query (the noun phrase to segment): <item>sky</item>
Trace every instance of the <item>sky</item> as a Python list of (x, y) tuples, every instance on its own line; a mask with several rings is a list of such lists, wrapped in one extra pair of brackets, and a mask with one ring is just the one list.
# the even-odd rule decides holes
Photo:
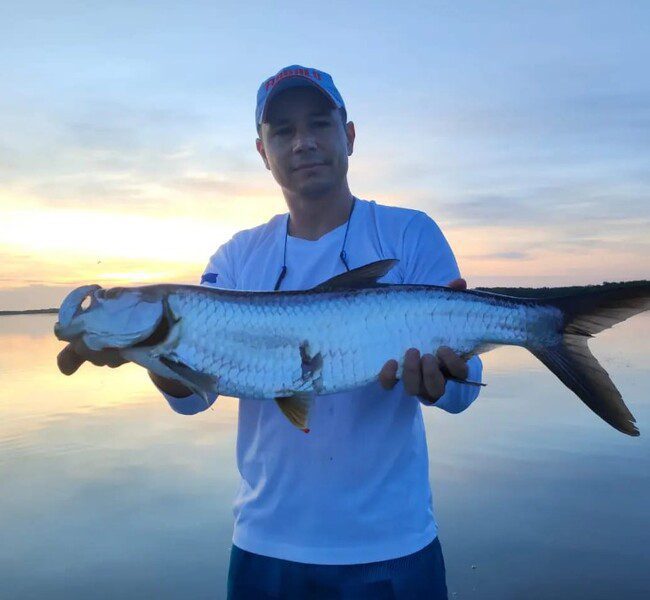
[(575, 285), (650, 278), (650, 70), (649, 2), (373, 2), (285, 3), (251, 2), (33, 2), (29, 0), (0, 7), (0, 310), (57, 306), (71, 288), (90, 282), (106, 286), (167, 281), (196, 283), (210, 255), (237, 231), (254, 226), (287, 209), (280, 190), (255, 151), (255, 94), (260, 83), (286, 65), (299, 64), (331, 72), (356, 126), (357, 137), (349, 171), (350, 188), (357, 197), (426, 211), (439, 224), (453, 249), (469, 287), (497, 285), (532, 286)]

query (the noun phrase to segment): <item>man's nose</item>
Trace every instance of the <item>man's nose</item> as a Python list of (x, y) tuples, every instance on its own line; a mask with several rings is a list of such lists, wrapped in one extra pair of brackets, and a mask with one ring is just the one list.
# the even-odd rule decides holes
[(294, 140), (294, 144), (293, 148), (294, 152), (298, 152), (315, 149), (317, 146), (315, 137), (312, 133), (308, 132), (297, 132)]

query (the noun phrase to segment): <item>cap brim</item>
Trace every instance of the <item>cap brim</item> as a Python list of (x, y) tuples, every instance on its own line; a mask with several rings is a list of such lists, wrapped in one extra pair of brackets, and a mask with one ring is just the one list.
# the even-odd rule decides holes
[(273, 86), (264, 103), (264, 107), (260, 118), (263, 123), (265, 120), (270, 102), (281, 92), (291, 88), (300, 87), (311, 87), (322, 93), (330, 102), (334, 108), (340, 108), (339, 102), (327, 91), (311, 80), (310, 78), (298, 75), (294, 75), (283, 79)]

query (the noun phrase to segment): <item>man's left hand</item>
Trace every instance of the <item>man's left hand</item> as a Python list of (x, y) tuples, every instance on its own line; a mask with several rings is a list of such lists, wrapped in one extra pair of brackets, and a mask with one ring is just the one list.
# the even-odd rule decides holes
[[(436, 355), (428, 353), (421, 356), (419, 349), (411, 348), (405, 353), (402, 378), (405, 391), (410, 395), (417, 395), (425, 402), (434, 404), (444, 393), (446, 381), (445, 374), (460, 379), (466, 379), (468, 375), (468, 368), (466, 362), (449, 347), (443, 346), (437, 349)], [(397, 381), (396, 375), (398, 367), (397, 360), (389, 360), (383, 367), (379, 375), (380, 384), (387, 390), (392, 389)], [(448, 287), (459, 290), (463, 290), (467, 287), (464, 279), (456, 279), (449, 283)]]

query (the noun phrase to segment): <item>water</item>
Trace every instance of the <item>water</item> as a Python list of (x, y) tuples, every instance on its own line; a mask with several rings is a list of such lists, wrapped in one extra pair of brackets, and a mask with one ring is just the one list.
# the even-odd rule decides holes
[[(85, 366), (70, 379), (57, 372), (54, 359), (61, 346), (50, 333), (55, 316), (0, 317), (0, 598), (221, 598), (224, 594), (232, 522), (231, 501), (237, 486), (235, 459), (236, 400), (221, 397), (213, 409), (192, 417), (177, 416), (154, 391), (143, 369), (130, 365), (114, 370)], [(650, 402), (647, 397), (650, 381), (646, 360), (650, 347), (650, 315), (642, 315), (602, 334), (590, 344), (637, 418), (642, 437), (629, 439), (600, 421), (537, 361), (521, 349), (500, 349), (484, 356), (486, 387), (473, 407), (460, 415), (449, 415), (433, 408), (425, 411), (431, 458), (431, 475), (447, 568), (450, 598), (502, 599), (650, 598)]]

